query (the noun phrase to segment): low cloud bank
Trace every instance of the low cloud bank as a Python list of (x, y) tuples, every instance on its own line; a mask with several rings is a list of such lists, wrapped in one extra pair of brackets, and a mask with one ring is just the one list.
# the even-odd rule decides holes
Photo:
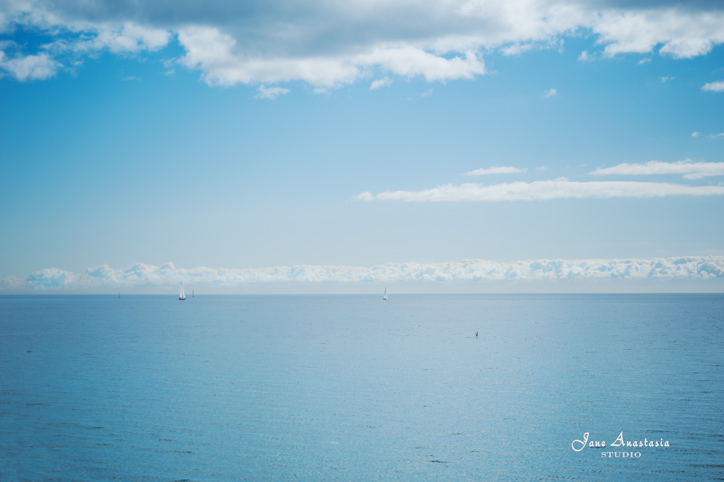
[(526, 172), (528, 169), (521, 169), (511, 166), (494, 166), (490, 168), (483, 168), (470, 171), (465, 173), (464, 175), (469, 176), (474, 176), (496, 174), (504, 174), (519, 173)]
[[(712, 176), (724, 176), (724, 162), (695, 162), (690, 159), (685, 160), (672, 163), (657, 161), (651, 161), (646, 163), (634, 164), (623, 163), (609, 168), (598, 168), (589, 174), (598, 176), (605, 175), (667, 175), (671, 174), (680, 175), (687, 179), (699, 179)], [(691, 137), (699, 137), (700, 133), (694, 132)]]
[(33, 273), (25, 279), (10, 277), (0, 279), (0, 291), (92, 291), (98, 289), (122, 289), (155, 286), (173, 286), (183, 282), (189, 285), (209, 285), (228, 286), (269, 283), (342, 283), (455, 282), (544, 281), (575, 280), (682, 280), (724, 278), (724, 256), (693, 256), (686, 257), (639, 259), (528, 260), (506, 263), (477, 259), (425, 264), (417, 263), (390, 263), (368, 267), (302, 265), (251, 269), (233, 269), (200, 267), (191, 269), (177, 268), (170, 262), (160, 267), (139, 263), (124, 270), (114, 269), (105, 264), (79, 273), (50, 268)]
[(370, 192), (364, 192), (354, 197), (354, 201), (392, 201), (396, 200), (411, 202), (482, 202), (527, 201), (578, 198), (647, 198), (684, 195), (695, 196), (724, 195), (724, 186), (695, 186), (667, 183), (622, 181), (584, 182), (569, 181), (566, 177), (554, 180), (538, 181), (529, 183), (523, 182), (504, 183), (493, 185), (483, 185), (475, 183), (456, 185), (449, 184), (422, 191), (386, 191), (374, 195)]

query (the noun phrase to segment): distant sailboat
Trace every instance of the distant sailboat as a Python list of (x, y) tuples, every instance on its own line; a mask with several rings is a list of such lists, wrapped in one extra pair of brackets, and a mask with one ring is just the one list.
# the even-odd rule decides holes
[(185, 300), (186, 298), (183, 287), (182, 282), (181, 284), (179, 300)]
[(121, 298), (121, 294), (119, 291), (118, 298)]
[(383, 296), (383, 300), (388, 300), (387, 293), (387, 288), (385, 288)]
[(192, 297), (195, 297), (194, 289), (192, 289)]

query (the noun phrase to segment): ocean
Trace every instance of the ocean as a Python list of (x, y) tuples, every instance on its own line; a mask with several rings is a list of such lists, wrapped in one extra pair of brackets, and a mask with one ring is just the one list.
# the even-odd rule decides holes
[(724, 295), (394, 295), (382, 302), (381, 295), (219, 296), (199, 294), (182, 302), (175, 296), (0, 296), (0, 481), (281, 481), (298, 480), (369, 481), (470, 480), (493, 481), (570, 480), (724, 480)]

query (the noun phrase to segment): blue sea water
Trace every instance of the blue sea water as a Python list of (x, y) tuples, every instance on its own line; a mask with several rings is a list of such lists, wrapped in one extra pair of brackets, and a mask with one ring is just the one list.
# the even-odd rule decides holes
[[(724, 468), (724, 295), (398, 295), (383, 303), (380, 296), (197, 296), (180, 303), (174, 296), (0, 296), (0, 481), (71, 481), (417, 480), (723, 480)], [(610, 447), (622, 432), (624, 441), (669, 441), (669, 447)], [(605, 441), (606, 448), (571, 449), (586, 433), (591, 441)]]

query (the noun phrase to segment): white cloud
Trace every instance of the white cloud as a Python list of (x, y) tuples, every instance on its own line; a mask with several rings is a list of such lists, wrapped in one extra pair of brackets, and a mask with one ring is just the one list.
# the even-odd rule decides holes
[(393, 81), (393, 79), (389, 77), (383, 77), (385, 78), (375, 80), (371, 83), (369, 91), (370, 90), (376, 90), (380, 88), (381, 87), (386, 87), (391, 85)]
[(170, 37), (170, 33), (164, 29), (152, 28), (143, 27), (139, 25), (128, 22), (118, 26), (103, 26), (97, 29), (97, 35), (87, 44), (87, 48), (95, 50), (100, 50), (106, 48), (115, 53), (134, 53), (144, 50), (154, 51), (166, 46)]
[[(639, 2), (564, 0), (389, 0), (334, 2), (315, 0), (294, 3), (282, 0), (265, 2), (229, 2), (225, 0), (160, 2), (119, 2), (115, 0), (4, 0), (0, 20), (0, 32), (13, 32), (17, 26), (42, 33), (54, 40), (23, 58), (48, 54), (50, 59), (63, 64), (63, 56), (95, 55), (104, 48), (113, 53), (131, 54), (165, 47), (174, 35), (186, 52), (180, 60), (183, 66), (201, 71), (202, 78), (211, 85), (258, 84), (301, 80), (315, 87), (334, 87), (366, 78), (382, 76), (421, 77), (430, 82), (473, 78), (486, 72), (481, 53), (496, 49), (508, 55), (538, 49), (562, 49), (563, 39), (570, 36), (593, 35), (607, 57), (625, 53), (658, 53), (678, 58), (689, 58), (708, 53), (714, 46), (724, 42), (724, 11), (713, 6), (676, 2)], [(46, 78), (57, 72), (57, 66), (43, 74), (23, 78)]]
[(598, 168), (589, 174), (594, 175), (658, 175), (675, 174), (682, 175), (687, 179), (698, 179), (711, 176), (720, 176), (724, 175), (724, 162), (715, 163), (707, 162), (695, 162), (690, 159), (685, 160), (672, 163), (657, 161), (651, 161), (647, 163), (633, 164), (624, 163), (619, 165), (608, 168)]
[(43, 47), (53, 54), (71, 53), (92, 55), (102, 50), (107, 49), (114, 54), (134, 54), (144, 50), (151, 51), (159, 50), (167, 45), (172, 34), (164, 29), (143, 26), (130, 22), (125, 22), (120, 24), (83, 24), (58, 25), (63, 29), (80, 35), (68, 38), (61, 38)]
[(704, 91), (720, 92), (724, 92), (724, 81), (715, 81), (717, 82), (713, 82), (705, 84), (701, 89)]
[(65, 287), (70, 285), (73, 281), (78, 279), (78, 276), (73, 273), (55, 268), (49, 268), (31, 274), (26, 280), (26, 285), (34, 289), (43, 289)]
[(550, 167), (548, 166), (539, 166), (534, 169), (540, 171), (545, 170), (546, 170)]
[(301, 265), (251, 269), (233, 269), (200, 267), (191, 269), (176, 268), (171, 262), (159, 267), (140, 263), (121, 271), (104, 265), (78, 273), (52, 268), (33, 273), (24, 281), (16, 277), (0, 278), (0, 288), (4, 291), (86, 291), (155, 286), (172, 287), (182, 282), (188, 285), (217, 285), (232, 286), (269, 283), (311, 283), (446, 282), (545, 281), (578, 280), (678, 280), (724, 278), (724, 256), (693, 256), (685, 257), (642, 259), (589, 259), (573, 260), (551, 259), (527, 260), (507, 263), (476, 259), (438, 263), (388, 263), (369, 267)]
[(455, 56), (451, 58), (446, 58), (427, 51), (421, 48), (412, 46), (386, 46), (379, 47), (368, 53), (358, 56), (355, 62), (365, 67), (377, 67), (397, 75), (410, 78), (418, 75), (424, 77), (428, 82), (461, 79), (472, 79), (476, 75), (481, 75), (486, 73), (484, 63), (475, 51), (471, 50), (464, 52), (464, 56)]
[(485, 72), (484, 63), (474, 51), (468, 51), (462, 56), (446, 58), (413, 46), (381, 46), (353, 56), (288, 58), (282, 57), (253, 57), (240, 53), (236, 40), (215, 28), (185, 28), (178, 33), (179, 41), (188, 53), (180, 61), (188, 67), (204, 71), (204, 80), (211, 85), (231, 86), (237, 83), (274, 82), (302, 80), (316, 86), (334, 87), (355, 81), (365, 68), (376, 68), (389, 73), (410, 78), (420, 75), (428, 81), (442, 81), (456, 79), (470, 79)]
[(463, 175), (470, 176), (488, 175), (495, 174), (504, 174), (519, 173), (526, 172), (528, 169), (521, 169), (511, 166), (494, 166), (489, 168), (482, 168), (467, 172)]
[(0, 291), (14, 291), (16, 292), (23, 289), (26, 285), (26, 281), (19, 277), (13, 276), (8, 276), (0, 279)]
[(602, 182), (574, 182), (564, 178), (554, 180), (530, 182), (521, 182), (506, 183), (486, 186), (473, 183), (457, 185), (444, 185), (428, 190), (415, 192), (405, 191), (387, 191), (374, 195), (367, 191), (356, 196), (352, 200), (363, 201), (382, 201), (397, 200), (409, 202), (482, 202), (525, 201), (582, 198), (646, 198), (684, 195), (697, 196), (724, 195), (724, 186), (693, 186), (665, 183), (612, 181)]
[(553, 96), (555, 96), (557, 93), (556, 89), (552, 88), (547, 91), (544, 92), (544, 96), (545, 98)]
[(433, 91), (433, 89), (430, 89), (420, 94), (421, 97), (428, 97), (432, 95)]
[(130, 77), (125, 77), (122, 79), (120, 80), (125, 81), (138, 81), (142, 80), (138, 77), (132, 76), (128, 76)]
[(526, 52), (534, 50), (554, 49), (561, 53), (564, 51), (563, 46), (564, 41), (561, 39), (551, 38), (545, 41), (536, 42), (532, 41), (521, 42), (515, 43), (501, 47), (501, 51), (505, 56), (519, 55)]
[[(54, 58), (66, 55), (94, 55), (105, 49), (116, 54), (134, 54), (144, 50), (153, 51), (165, 47), (169, 42), (171, 35), (166, 29), (140, 26), (131, 22), (122, 22), (117, 24), (93, 23), (85, 21), (65, 20), (44, 10), (35, 11), (33, 7), (39, 7), (41, 2), (34, 3), (10, 2), (11, 7), (21, 5), (20, 12), (14, 12), (17, 16), (8, 15), (5, 26), (6, 31), (12, 23), (42, 29), (46, 35), (59, 37), (54, 41), (42, 46), (40, 51), (34, 55), (19, 55), (9, 60), (4, 52), (0, 52), (0, 69), (5, 70), (21, 81), (32, 79), (46, 79), (54, 76), (63, 65)], [(79, 61), (70, 57), (69, 65), (80, 65)], [(0, 33), (4, 30), (0, 16)]]
[(585, 50), (583, 51), (582, 51), (578, 58), (578, 61), (586, 61), (590, 60), (590, 58), (587, 51)]
[(604, 55), (613, 56), (622, 53), (648, 53), (653, 51), (657, 45), (662, 45), (658, 53), (676, 58), (690, 58), (708, 53), (714, 45), (724, 42), (724, 11), (688, 10), (675, 7), (663, 7), (661, 8), (633, 9), (629, 10), (613, 9), (603, 11), (593, 22), (592, 30), (599, 35), (598, 43), (607, 44), (604, 50)]
[(710, 134), (709, 137), (714, 139), (724, 137), (724, 132), (722, 133), (714, 134)]
[(280, 95), (284, 95), (290, 92), (290, 90), (285, 88), (277, 87), (266, 88), (266, 87), (262, 85), (258, 87), (258, 92), (255, 98), (264, 99), (269, 99), (273, 100)]
[(651, 58), (643, 58), (637, 62), (637, 65), (642, 65), (651, 61)]
[(13, 58), (7, 58), (6, 53), (0, 50), (0, 69), (4, 70), (20, 81), (33, 80), (41, 80), (46, 79), (55, 75), (61, 64), (54, 60), (47, 53), (41, 53), (37, 55), (18, 56)]
[(674, 79), (674, 77), (670, 76), (665, 76), (661, 78), (661, 83), (666, 83), (666, 82)]
[(692, 132), (691, 137), (696, 138), (700, 137), (701, 135), (701, 133), (696, 131), (694, 132)]

